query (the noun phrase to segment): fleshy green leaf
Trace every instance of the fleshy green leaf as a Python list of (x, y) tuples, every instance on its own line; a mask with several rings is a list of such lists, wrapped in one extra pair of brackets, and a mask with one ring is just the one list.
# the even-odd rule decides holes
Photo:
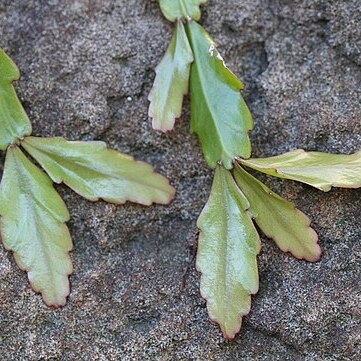
[(197, 269), (202, 273), (201, 282), (201, 294), (207, 301), (207, 306), (211, 320), (219, 323), (226, 338), (232, 339), (241, 327), (242, 316), (249, 313), (251, 302), (250, 294), (257, 294), (259, 283), (256, 256), (260, 250), (260, 242), (258, 234), (248, 213), (249, 203), (237, 186), (230, 172), (219, 166), (216, 169), (210, 197), (198, 220), (197, 225), (200, 231), (197, 259)]
[(0, 49), (0, 150), (4, 150), (11, 144), (16, 143), (17, 139), (21, 138), (27, 135), (31, 134), (31, 124), (17, 96), (14, 88), (12, 82), (19, 79), (20, 75), (18, 68), (2, 49)]
[(303, 213), (295, 208), (294, 204), (277, 195), (261, 182), (249, 174), (244, 169), (237, 165), (234, 170), (234, 174), (237, 184), (250, 202), (250, 211), (253, 217), (266, 236), (273, 239), (281, 250), (292, 253), (295, 257), (313, 262), (318, 261), (321, 255), (321, 250), (317, 242), (318, 238), (316, 233), (310, 226), (310, 219)]
[(209, 165), (214, 168), (220, 160), (227, 169), (233, 168), (232, 160), (237, 156), (248, 158), (251, 152), (251, 147), (247, 132), (253, 128), (253, 120), (248, 108), (240, 94), (243, 85), (231, 71), (226, 67), (222, 58), (215, 47), (214, 42), (200, 25), (193, 21), (187, 25), (187, 30), (195, 60), (191, 67), (191, 131), (197, 133), (201, 141), (205, 157)]
[(333, 187), (357, 188), (361, 187), (361, 151), (351, 155), (337, 154), (330, 154), (318, 152), (306, 152), (303, 150), (296, 150), (281, 155), (267, 158), (249, 159), (247, 160), (239, 159), (240, 163), (246, 166), (262, 172), (276, 177), (294, 180), (302, 182), (324, 191), (328, 191)]
[(160, 0), (160, 6), (163, 14), (168, 20), (173, 22), (178, 19), (186, 19), (191, 18), (195, 20), (199, 20), (201, 16), (200, 5), (205, 3), (208, 0)]
[(10, 147), (7, 152), (4, 171), (0, 189), (1, 235), (5, 248), (14, 252), (15, 259), (20, 268), (28, 272), (28, 277), (34, 290), (42, 293), (43, 298), (47, 305), (56, 306), (61, 306), (65, 304), (69, 289), (68, 275), (73, 271), (70, 257), (68, 253), (72, 248), (72, 241), (66, 223), (70, 219), (66, 206), (54, 188), (50, 179), (39, 169), (27, 159), (18, 147)]
[(149, 110), (149, 116), (153, 118), (153, 128), (158, 130), (165, 131), (171, 130), (174, 125), (175, 119), (181, 115), (183, 97), (188, 91), (190, 65), (193, 61), (193, 56), (182, 21), (178, 21), (177, 26), (169, 47), (163, 59), (156, 69), (156, 76), (153, 87), (149, 96), (150, 105)]
[(153, 202), (163, 204), (167, 204), (173, 199), (175, 191), (166, 178), (154, 172), (151, 166), (143, 162), (136, 161), (131, 157), (120, 153), (114, 150), (107, 149), (104, 142), (70, 142), (61, 137), (51, 138), (45, 138), (27, 137), (22, 141), (22, 145), (39, 163), (56, 184), (63, 182), (77, 193), (89, 200), (95, 201), (100, 198), (112, 203), (121, 204), (128, 200), (149, 206)]

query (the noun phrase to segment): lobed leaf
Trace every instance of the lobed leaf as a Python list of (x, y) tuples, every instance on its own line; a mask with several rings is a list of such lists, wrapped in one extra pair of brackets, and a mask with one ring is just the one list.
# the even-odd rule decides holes
[(112, 203), (121, 204), (128, 200), (149, 206), (153, 202), (167, 205), (174, 197), (175, 191), (166, 178), (154, 172), (151, 166), (143, 162), (136, 161), (131, 157), (107, 148), (104, 142), (72, 142), (60, 137), (48, 138), (26, 137), (21, 144), (31, 156), (35, 158), (56, 184), (63, 182), (77, 193), (89, 200), (95, 201), (100, 198)]
[(317, 242), (318, 238), (317, 234), (310, 226), (310, 219), (303, 213), (295, 208), (294, 204), (277, 195), (261, 182), (252, 176), (238, 165), (234, 169), (234, 176), (237, 183), (240, 188), (250, 202), (250, 211), (257, 224), (262, 230), (266, 236), (273, 239), (281, 250), (285, 252), (289, 252), (297, 258), (307, 260), (313, 262), (318, 261), (321, 255), (321, 250)]
[(28, 160), (18, 147), (10, 147), (7, 152), (4, 171), (0, 189), (0, 195), (1, 235), (5, 248), (14, 252), (15, 259), (20, 268), (28, 272), (28, 277), (33, 288), (37, 292), (41, 292), (45, 303), (50, 306), (61, 306), (65, 304), (69, 291), (68, 275), (72, 273), (72, 266), (70, 257), (68, 253), (72, 248), (72, 241), (67, 227), (65, 223), (70, 219), (66, 206), (54, 188), (50, 179), (44, 173)]
[(191, 18), (195, 20), (199, 20), (201, 16), (200, 5), (205, 3), (208, 0), (159, 0), (161, 10), (163, 14), (169, 21), (173, 22), (179, 19), (186, 19)]
[(218, 52), (213, 41), (200, 25), (193, 21), (187, 25), (187, 30), (195, 60), (191, 67), (191, 131), (198, 133), (206, 160), (211, 167), (216, 167), (218, 161), (222, 162), (225, 168), (229, 169), (233, 167), (233, 159), (238, 156), (248, 158), (251, 153), (251, 145), (247, 132), (253, 128), (253, 121), (249, 109), (240, 94), (243, 84), (226, 66), (222, 58)]
[(219, 165), (216, 169), (210, 197), (198, 220), (197, 225), (200, 231), (197, 259), (197, 269), (202, 273), (201, 280), (201, 294), (207, 301), (207, 306), (211, 320), (219, 323), (225, 337), (232, 339), (241, 327), (242, 316), (249, 313), (251, 302), (250, 294), (257, 294), (259, 283), (256, 256), (260, 250), (260, 242), (258, 234), (248, 213), (249, 203), (237, 186), (230, 172)]
[(330, 154), (318, 152), (306, 152), (300, 149), (277, 156), (267, 158), (247, 159), (249, 160), (240, 159), (238, 160), (241, 164), (259, 171), (276, 177), (294, 180), (305, 183), (324, 191), (328, 191), (333, 187), (357, 188), (361, 186), (361, 151), (351, 155), (337, 154)]
[(190, 70), (190, 65), (193, 61), (193, 56), (182, 21), (178, 21), (173, 37), (164, 57), (156, 69), (156, 76), (153, 87), (148, 98), (150, 102), (149, 115), (153, 120), (153, 128), (157, 130), (166, 131), (171, 130), (174, 126), (175, 119), (181, 115), (183, 97), (188, 91), (189, 76)]
[(12, 82), (19, 79), (20, 75), (18, 68), (0, 47), (0, 130), (0, 150), (5, 150), (11, 144), (16, 143), (18, 139), (30, 134), (32, 130), (30, 122), (17, 96), (14, 88)]

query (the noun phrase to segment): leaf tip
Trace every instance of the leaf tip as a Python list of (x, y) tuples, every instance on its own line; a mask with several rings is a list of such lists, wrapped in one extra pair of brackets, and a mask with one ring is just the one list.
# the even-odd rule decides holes
[(316, 263), (314, 262), (318, 262), (321, 260), (322, 256), (323, 253), (321, 248), (318, 243), (318, 238), (316, 234), (315, 245), (312, 251), (309, 255), (306, 255), (303, 259), (309, 262)]
[(217, 316), (213, 314), (208, 302), (207, 303), (207, 308), (209, 319), (215, 324), (219, 325), (220, 328), (224, 338), (230, 341), (234, 339), (240, 331), (242, 326), (243, 317), (247, 315), (249, 312), (251, 306), (249, 302), (249, 306), (248, 311), (247, 311), (241, 314), (236, 322), (232, 322), (232, 325), (228, 325), (227, 322), (223, 322), (219, 320)]
[(228, 328), (225, 326), (220, 326), (223, 336), (226, 340), (230, 341), (234, 340), (234, 339), (240, 331), (242, 326), (242, 324), (243, 314), (239, 319), (237, 323), (232, 327)]
[(312, 241), (307, 253), (300, 257), (295, 256), (296, 258), (303, 259), (309, 262), (317, 262), (321, 259), (322, 255), (322, 251), (320, 246), (319, 243), (319, 238), (317, 233), (311, 226), (311, 219), (305, 214), (301, 211), (299, 209), (295, 208), (298, 213), (302, 216), (303, 216), (306, 222), (307, 227), (306, 229)]
[(55, 309), (59, 309), (65, 306), (67, 301), (67, 294), (62, 300), (54, 302), (52, 301), (46, 301), (44, 298), (44, 301), (46, 305)]
[(174, 201), (176, 197), (176, 189), (172, 186), (168, 180), (167, 181), (167, 186), (168, 198), (167, 198), (163, 201), (157, 202), (160, 204), (167, 205)]
[[(43, 300), (46, 305), (53, 308), (57, 309), (65, 306), (67, 302), (67, 298), (70, 294), (70, 287), (68, 278), (66, 280), (63, 285), (63, 289), (58, 292), (54, 294), (50, 294), (48, 290), (45, 290), (36, 285), (36, 283), (31, 279), (30, 272), (28, 275), (29, 282), (32, 289), (35, 293), (41, 294)], [(69, 272), (68, 276), (71, 274)]]
[(175, 117), (173, 121), (167, 122), (163, 122), (158, 119), (149, 113), (149, 117), (152, 118), (152, 128), (157, 131), (159, 131), (165, 133), (169, 131), (173, 130), (175, 122)]

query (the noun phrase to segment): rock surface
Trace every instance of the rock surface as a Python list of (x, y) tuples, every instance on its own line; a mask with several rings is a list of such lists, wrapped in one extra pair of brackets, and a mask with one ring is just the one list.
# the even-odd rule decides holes
[[(277, 191), (292, 200), (311, 217), (324, 251), (322, 260), (316, 264), (308, 264), (280, 252), (270, 240), (263, 238), (263, 250), (259, 258), (260, 292), (254, 297), (251, 314), (245, 318), (241, 334), (233, 342), (225, 342), (217, 326), (208, 320), (204, 302), (199, 295), (199, 276), (194, 267), (197, 234), (196, 219), (208, 197), (212, 175), (203, 160), (197, 138), (189, 134), (189, 101), (185, 102), (183, 114), (174, 131), (165, 135), (153, 132), (147, 114), (147, 98), (154, 76), (154, 69), (165, 50), (173, 28), (162, 16), (155, 0), (55, 0), (47, 1), (1, 0), (0, 5), (0, 44), (12, 57), (21, 69), (22, 77), (16, 88), (32, 120), (35, 136), (63, 136), (73, 140), (101, 139), (114, 147), (155, 165), (158, 171), (168, 176), (178, 191), (176, 201), (169, 207), (144, 207), (128, 204), (118, 207), (102, 203), (90, 204), (62, 186), (58, 187), (73, 215), (69, 224), (75, 246), (73, 256), (75, 272), (71, 278), (72, 291), (68, 304), (60, 310), (49, 309), (30, 288), (25, 274), (17, 269), (11, 254), (0, 247), (0, 360), (308, 360), (358, 360), (361, 352), (361, 325), (360, 314), (361, 292), (360, 269), (361, 243), (361, 190), (334, 190), (324, 193), (299, 184), (266, 178), (266, 182)], [(351, 153), (361, 147), (361, 8), (359, 0), (229, 0), (221, 1), (211, 0), (204, 6), (202, 23), (215, 39), (229, 66), (246, 84), (245, 97), (254, 115), (256, 127), (252, 134), (254, 156), (267, 156), (298, 148), (323, 151)]]

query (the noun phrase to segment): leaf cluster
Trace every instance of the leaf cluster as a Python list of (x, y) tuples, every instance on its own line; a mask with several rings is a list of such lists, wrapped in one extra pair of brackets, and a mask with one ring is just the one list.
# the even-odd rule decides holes
[[(143, 162), (135, 161), (132, 157), (107, 148), (104, 142), (81, 142), (67, 141), (63, 138), (41, 138), (31, 136), (31, 125), (11, 83), (19, 78), (19, 71), (10, 58), (0, 48), (0, 149), (6, 151), (5, 165), (0, 186), (0, 228), (2, 240), (6, 249), (13, 251), (15, 259), (21, 269), (28, 272), (28, 277), (33, 289), (41, 293), (46, 304), (57, 307), (65, 304), (69, 291), (69, 276), (73, 269), (69, 253), (72, 248), (72, 241), (66, 223), (69, 219), (69, 213), (65, 204), (54, 187), (52, 183), (63, 183), (83, 197), (91, 201), (103, 200), (117, 204), (121, 204), (127, 201), (148, 205), (153, 203), (168, 204), (174, 196), (175, 191), (166, 178), (154, 172), (151, 166)], [(38, 167), (32, 160), (36, 161), (43, 170)], [(22, 149), (26, 151), (30, 158), (25, 155)]]
[(361, 151), (351, 155), (329, 154), (299, 150), (268, 158), (251, 158), (251, 146), (248, 133), (253, 127), (252, 116), (240, 93), (244, 85), (227, 67), (209, 34), (195, 21), (200, 19), (199, 6), (205, 1), (187, 0), (160, 0), (161, 9), (168, 20), (176, 22), (176, 30), (165, 56), (156, 70), (156, 78), (149, 98), (150, 106), (149, 114), (153, 119), (153, 127), (158, 130), (167, 131), (173, 129), (175, 118), (180, 116), (183, 98), (190, 83), (191, 113), (191, 131), (198, 134), (206, 161), (211, 168), (216, 168), (210, 196), (197, 222), (200, 232), (197, 259), (197, 268), (201, 273), (201, 294), (206, 300), (210, 318), (219, 324), (226, 338), (232, 339), (240, 329), (243, 316), (249, 313), (252, 294), (257, 293), (259, 284), (256, 257), (260, 250), (260, 239), (254, 223), (285, 252), (289, 252), (297, 258), (313, 262), (317, 261), (321, 255), (317, 234), (310, 226), (311, 220), (290, 202), (275, 193), (248, 172), (247, 167), (276, 177), (299, 181), (327, 192), (333, 187), (361, 187)]
[[(226, 66), (212, 39), (202, 26), (192, 19), (198, 19), (199, 5), (205, 1), (181, 0), (159, 2), (166, 17), (171, 20), (176, 20), (175, 32), (164, 57), (156, 69), (156, 77), (149, 98), (150, 102), (149, 115), (153, 120), (153, 128), (164, 132), (173, 129), (175, 120), (181, 113), (183, 99), (190, 85), (191, 101), (191, 132), (197, 133), (201, 142), (205, 158), (211, 168), (215, 168), (219, 161), (228, 169), (232, 168), (233, 159), (238, 156), (248, 158), (252, 152), (248, 133), (253, 127), (253, 122), (251, 114), (240, 93), (243, 88), (243, 84)], [(184, 10), (180, 14), (180, 9)]]

